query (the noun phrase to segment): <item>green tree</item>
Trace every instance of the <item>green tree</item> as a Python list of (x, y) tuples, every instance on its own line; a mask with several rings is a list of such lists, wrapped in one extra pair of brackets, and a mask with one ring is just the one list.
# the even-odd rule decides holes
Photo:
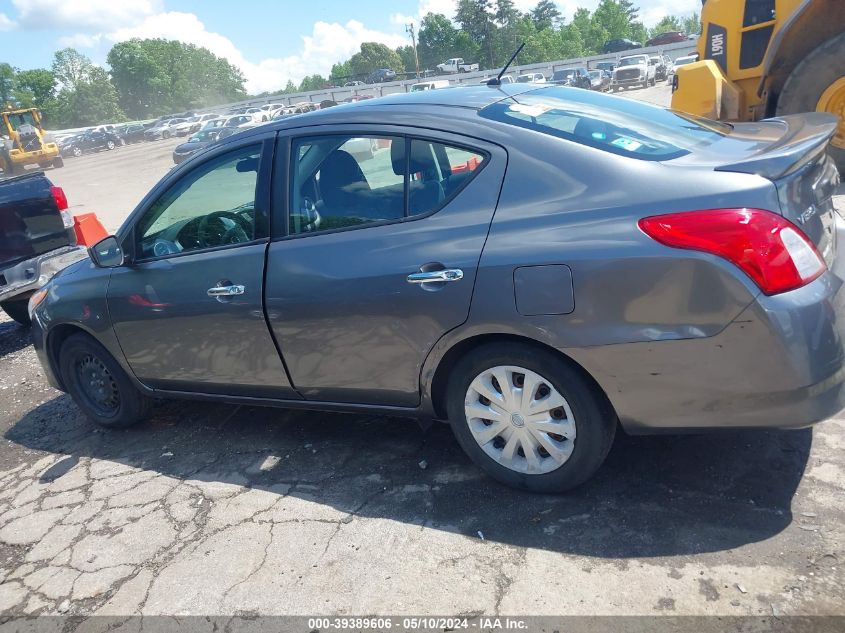
[(15, 70), (9, 63), (0, 63), (0, 108), (4, 108), (8, 104), (12, 104), (15, 75)]
[(429, 13), (422, 18), (418, 36), (418, 52), (420, 59), (420, 63), (423, 68), (434, 68), (438, 64), (451, 57), (458, 56), (456, 52), (456, 42), (458, 31), (447, 17), (441, 14)]
[(601, 0), (593, 14), (592, 18), (594, 30), (603, 32), (605, 39), (626, 38), (630, 36), (630, 30), (631, 20), (627, 9), (617, 0)]
[(341, 85), (350, 79), (352, 74), (353, 74), (348, 62), (341, 62), (333, 64), (329, 77), (329, 81), (333, 84), (337, 85)]
[(657, 35), (670, 31), (684, 31), (684, 26), (681, 19), (675, 16), (665, 16), (653, 27), (650, 29), (649, 33), (650, 37), (654, 37)]
[(560, 45), (560, 58), (565, 59), (570, 59), (583, 56), (588, 53), (585, 50), (584, 38), (578, 25), (573, 22), (569, 24), (562, 26), (559, 33)]
[(92, 75), (92, 71), (95, 67), (89, 58), (72, 48), (64, 48), (54, 53), (54, 58), (52, 66), (52, 71), (57, 82), (62, 90), (75, 90), (79, 83), (85, 81), (89, 81)]
[(134, 117), (143, 118), (180, 110), (193, 109), (241, 100), (246, 97), (243, 74), (238, 68), (204, 48), (174, 40), (152, 39), (135, 39), (114, 46), (109, 52), (108, 59), (122, 106)]
[(118, 105), (118, 95), (105, 70), (92, 65), (86, 72), (87, 76), (76, 81), (75, 88), (62, 90), (58, 96), (53, 121), (55, 125), (71, 127), (94, 125), (125, 120), (125, 116)]
[(304, 77), (298, 89), (299, 92), (304, 92), (324, 89), (329, 83), (326, 78), (318, 74), (308, 76)]
[(33, 69), (17, 72), (14, 79), (14, 92), (17, 99), (24, 107), (37, 107), (45, 110), (51, 106), (55, 95), (56, 82), (52, 71), (45, 69)]
[(454, 20), (461, 25), (461, 31), (465, 32), (484, 54), (487, 60), (487, 65), (491, 68), (495, 66), (494, 57), (494, 37), (497, 27), (492, 19), (493, 9), (492, 0), (459, 0)]
[(545, 29), (553, 29), (558, 27), (562, 16), (556, 4), (551, 0), (541, 0), (529, 13), (537, 31), (539, 32)]
[(129, 117), (140, 119), (151, 117), (168, 109), (170, 105), (170, 97), (167, 92), (170, 85), (169, 77), (164, 69), (139, 40), (134, 40), (115, 44), (108, 54), (107, 59), (112, 71), (113, 82), (118, 92), (120, 104)]
[(639, 17), (639, 8), (635, 6), (632, 0), (619, 0), (619, 3), (618, 3), (627, 16), (629, 23), (637, 22)]
[(700, 13), (695, 12), (683, 18), (682, 19), (682, 29), (687, 35), (701, 33), (701, 22)]
[(348, 63), (353, 74), (360, 75), (366, 75), (379, 68), (389, 68), (398, 73), (403, 72), (403, 65), (402, 60), (398, 53), (383, 44), (374, 42), (365, 42), (361, 44), (360, 51), (356, 53), (349, 59)]
[(645, 43), (649, 39), (648, 30), (642, 22), (633, 22), (631, 25), (630, 36), (629, 34), (630, 39), (636, 42)]
[(410, 45), (405, 45), (396, 49), (397, 54), (401, 57), (404, 72), (415, 73), (417, 72), (416, 64), (416, 60), (413, 47)]

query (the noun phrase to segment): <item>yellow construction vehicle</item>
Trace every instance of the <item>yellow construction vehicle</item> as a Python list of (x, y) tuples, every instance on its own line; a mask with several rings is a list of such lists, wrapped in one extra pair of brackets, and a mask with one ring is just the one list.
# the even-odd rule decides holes
[(59, 148), (55, 143), (46, 142), (40, 112), (36, 107), (26, 109), (6, 109), (0, 113), (0, 167), (6, 175), (11, 175), (23, 170), (26, 165), (37, 164), (43, 167), (62, 167), (63, 163)]
[(829, 150), (841, 172), (845, 175), (845, 2), (841, 0), (703, 0), (701, 36), (698, 45), (699, 61), (678, 68), (673, 86), (672, 107), (678, 110), (714, 119), (733, 121), (754, 121), (768, 117), (812, 111), (822, 111), (837, 114), (840, 118), (840, 124)]

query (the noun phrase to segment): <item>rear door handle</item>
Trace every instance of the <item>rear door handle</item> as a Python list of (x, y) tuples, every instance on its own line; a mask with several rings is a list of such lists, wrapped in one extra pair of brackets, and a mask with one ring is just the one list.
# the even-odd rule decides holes
[(207, 295), (211, 297), (215, 297), (234, 296), (243, 295), (245, 291), (245, 287), (242, 285), (230, 285), (226, 286), (217, 286), (207, 289)]
[(463, 271), (460, 269), (443, 269), (433, 271), (419, 272), (408, 275), (407, 282), (413, 284), (419, 284), (460, 281), (463, 277)]

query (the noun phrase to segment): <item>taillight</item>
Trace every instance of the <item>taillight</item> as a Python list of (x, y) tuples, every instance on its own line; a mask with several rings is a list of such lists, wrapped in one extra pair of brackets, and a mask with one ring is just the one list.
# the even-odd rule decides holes
[(68, 208), (68, 201), (66, 196), (62, 188), (57, 186), (51, 186), (50, 191), (57, 207), (60, 212)]
[(639, 227), (654, 240), (671, 247), (706, 252), (726, 259), (741, 269), (768, 295), (784, 292), (803, 286), (820, 276), (826, 269), (826, 264), (814, 245), (799, 228), (781, 216), (766, 210), (740, 208), (696, 211), (649, 217), (639, 220)]

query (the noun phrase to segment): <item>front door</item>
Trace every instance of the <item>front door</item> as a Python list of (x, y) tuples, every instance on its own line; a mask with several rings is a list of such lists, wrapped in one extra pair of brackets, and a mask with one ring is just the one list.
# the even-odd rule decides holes
[(264, 261), (268, 239), (267, 204), (272, 143), (255, 142), (216, 153), (177, 179), (139, 215), (133, 228), (132, 264), (113, 270), (108, 293), (108, 306), (119, 343), (133, 372), (144, 384), (157, 389), (258, 397), (295, 397), (266, 322), (262, 307)]
[(432, 347), (447, 332), (463, 323), (468, 315), (477, 266), (497, 202), (506, 163), (505, 151), (491, 144), (450, 135), (412, 137), (403, 133), (389, 133), (383, 128), (370, 134), (319, 131), (312, 136), (298, 136), (290, 140), (290, 173), (287, 235), (271, 243), (268, 253), (266, 300), (269, 321), (281, 348), (295, 389), (309, 400), (413, 407), (419, 403), (421, 366)]

